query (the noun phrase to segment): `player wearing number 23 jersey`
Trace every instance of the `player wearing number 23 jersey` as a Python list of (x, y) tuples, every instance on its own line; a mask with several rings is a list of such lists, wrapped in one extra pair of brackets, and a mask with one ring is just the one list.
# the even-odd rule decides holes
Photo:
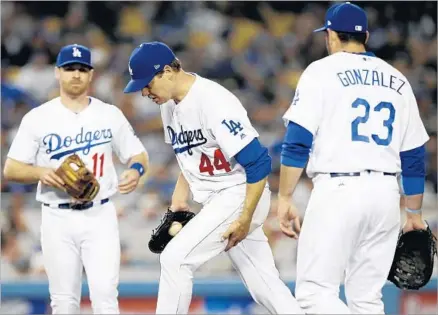
[[(295, 227), (299, 229), (299, 222), (296, 218), (296, 209), (289, 203), (298, 180), (307, 162), (307, 174), (313, 179), (314, 187), (305, 214), (298, 245), (296, 298), (307, 314), (384, 314), (384, 308), (381, 298), (381, 289), (385, 283), (393, 259), (400, 226), (400, 197), (397, 176), (401, 173), (403, 186), (407, 201), (409, 217), (405, 229), (424, 228), (420, 213), (425, 174), (424, 145), (429, 138), (420, 118), (413, 90), (405, 76), (386, 62), (364, 49), (369, 36), (365, 11), (353, 4), (347, 2), (331, 6), (327, 12), (325, 26), (315, 31), (324, 31), (329, 56), (310, 64), (300, 78), (292, 104), (284, 116), (287, 128), (282, 150), (278, 214), (281, 228), (285, 234), (295, 236), (297, 231), (291, 228), (290, 218), (295, 220)], [(347, 306), (339, 298), (339, 284), (345, 282)]]
[(183, 71), (180, 62), (165, 44), (156, 42), (142, 44), (133, 51), (129, 63), (131, 80), (125, 89), (127, 93), (139, 91), (160, 105), (164, 129), (164, 140), (172, 147), (181, 170), (172, 199), (171, 210), (175, 211), (188, 209), (188, 193), (192, 193), (194, 200), (204, 205), (200, 211), (168, 244), (160, 256), (161, 272), (156, 314), (188, 314), (191, 299), (193, 275), (197, 268), (222, 252), (226, 251), (254, 299), (268, 309), (271, 313), (294, 314), (302, 313), (290, 291), (279, 277), (269, 245), (261, 227), (269, 212), (270, 194), (266, 181), (271, 169), (271, 159), (259, 141), (257, 131), (253, 128), (241, 103), (233, 94), (220, 85), (201, 76)]
[[(121, 111), (116, 107), (89, 96), (88, 92), (94, 71), (91, 60), (91, 52), (87, 47), (80, 45), (69, 45), (62, 48), (58, 55), (55, 72), (60, 85), (60, 96), (49, 101), (33, 109), (24, 116), (9, 151), (4, 171), (5, 177), (9, 180), (24, 183), (38, 182), (36, 199), (41, 203), (42, 210), (41, 241), (45, 270), (48, 277), (52, 314), (69, 314), (80, 313), (82, 275), (85, 268), (94, 314), (119, 314), (119, 309), (117, 300), (120, 258), (120, 244), (116, 210), (111, 197), (118, 192), (125, 194), (134, 190), (147, 167), (147, 155), (144, 147), (135, 135), (131, 126)], [(62, 179), (57, 176), (55, 171), (66, 158), (73, 154), (78, 155), (89, 170), (93, 172), (100, 185), (99, 192), (93, 201), (84, 203), (73, 200), (65, 191)], [(130, 166), (118, 178), (113, 160), (114, 152), (121, 162)]]

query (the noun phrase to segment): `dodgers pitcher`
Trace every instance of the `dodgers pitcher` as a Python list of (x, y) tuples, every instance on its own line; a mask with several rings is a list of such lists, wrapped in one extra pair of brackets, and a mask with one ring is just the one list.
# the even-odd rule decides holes
[[(310, 64), (301, 76), (292, 104), (284, 116), (287, 128), (282, 151), (278, 214), (281, 228), (286, 235), (297, 237), (300, 228), (296, 210), (290, 203), (292, 195), (303, 169), (307, 163), (307, 174), (313, 179), (314, 187), (305, 214), (298, 245), (296, 298), (305, 312), (311, 314), (384, 314), (381, 290), (386, 281), (394, 255), (400, 226), (400, 196), (397, 175), (401, 173), (408, 214), (405, 230), (425, 228), (421, 215), (422, 196), (424, 189), (425, 163), (425, 146), (428, 136), (422, 123), (413, 90), (405, 76), (390, 65), (364, 49), (368, 36), (366, 13), (359, 7), (348, 2), (331, 6), (326, 15), (325, 26), (315, 31), (324, 31), (329, 56)], [(339, 285), (344, 278), (347, 306), (339, 298)]]
[[(58, 54), (55, 73), (60, 85), (60, 97), (55, 98), (33, 109), (24, 116), (9, 151), (4, 170), (5, 177), (9, 180), (24, 183), (38, 182), (36, 198), (42, 205), (41, 241), (44, 264), (48, 278), (52, 310), (53, 314), (78, 314), (81, 297), (82, 271), (85, 269), (90, 290), (93, 312), (97, 314), (119, 314), (118, 301), (117, 302), (120, 258), (120, 244), (116, 209), (109, 198), (118, 192), (125, 194), (134, 190), (148, 166), (148, 158), (144, 147), (135, 135), (131, 126), (123, 114), (118, 108), (87, 95), (93, 73), (90, 50), (86, 46), (76, 45), (69, 45), (62, 48)], [(100, 191), (93, 201), (88, 203), (80, 203), (72, 202), (71, 197), (65, 193), (62, 180), (54, 171), (66, 157), (74, 153), (78, 154), (89, 170), (93, 172), (100, 185)], [(114, 151), (122, 163), (129, 163), (129, 168), (121, 174), (119, 183), (112, 157)]]
[(204, 206), (200, 211), (167, 245), (160, 257), (161, 273), (156, 314), (187, 314), (191, 300), (193, 275), (197, 268), (222, 252), (226, 251), (255, 301), (266, 307), (272, 313), (303, 314), (290, 291), (280, 278), (274, 263), (273, 254), (261, 227), (269, 212), (270, 192), (265, 182), (271, 169), (271, 159), (259, 141), (257, 131), (253, 128), (241, 103), (234, 95), (220, 85), (201, 76), (183, 71), (180, 63), (169, 47), (160, 42), (142, 43), (132, 52), (129, 63), (131, 80), (125, 89), (126, 93), (141, 91), (142, 95), (150, 98), (160, 106), (165, 134), (165, 142), (172, 146), (181, 170), (172, 199), (171, 210), (175, 211), (187, 209), (189, 191), (193, 194), (194, 200)]

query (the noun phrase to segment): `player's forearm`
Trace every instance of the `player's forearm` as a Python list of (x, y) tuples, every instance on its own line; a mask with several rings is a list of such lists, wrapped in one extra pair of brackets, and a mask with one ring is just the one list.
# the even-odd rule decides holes
[(313, 136), (312, 133), (303, 127), (293, 122), (289, 122), (282, 146), (281, 159), (280, 179), (279, 196), (290, 200), (301, 176), (303, 170), (309, 158), (309, 155), (313, 140)]
[(289, 199), (291, 198), (300, 178), (304, 168), (293, 167), (281, 165), (280, 174), (279, 193), (277, 194), (281, 197)]
[(3, 173), (6, 180), (26, 184), (37, 183), (40, 179), (42, 171), (44, 168), (27, 164), (7, 157), (4, 168)]
[(188, 200), (190, 189), (187, 181), (182, 173), (180, 173), (172, 196), (172, 205), (171, 207), (176, 209), (185, 208), (188, 206)]
[(260, 199), (266, 184), (267, 178), (272, 169), (272, 161), (270, 156), (269, 156), (267, 148), (262, 145), (257, 138), (255, 138), (239, 152), (234, 156), (237, 162), (245, 168), (247, 182), (246, 189), (246, 196), (243, 207), (243, 211), (241, 215), (242, 219), (250, 221)]
[(250, 221), (252, 218), (260, 199), (267, 181), (267, 177), (266, 177), (261, 180), (255, 183), (247, 183), (246, 186), (246, 197), (244, 203), (243, 210), (240, 218), (244, 218)]
[(421, 209), (422, 205), (423, 198), (423, 194), (419, 194), (415, 195), (411, 195), (405, 196), (405, 202), (406, 208), (410, 209), (411, 210), (417, 210)]
[[(149, 158), (147, 153), (146, 152), (142, 152), (142, 153), (135, 155), (130, 158), (129, 164), (129, 168), (134, 168), (138, 170), (140, 174), (142, 174), (140, 173), (146, 174), (149, 168)], [(143, 171), (139, 168), (143, 167)], [(139, 163), (141, 166), (141, 167), (138, 165)]]

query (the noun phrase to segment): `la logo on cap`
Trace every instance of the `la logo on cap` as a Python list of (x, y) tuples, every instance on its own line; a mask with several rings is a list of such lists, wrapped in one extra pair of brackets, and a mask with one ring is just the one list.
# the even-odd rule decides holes
[(355, 28), (356, 31), (362, 31), (362, 26), (358, 25), (356, 25)]
[(72, 50), (73, 48), (73, 54), (72, 52), (73, 57), (77, 57), (81, 58), (82, 57), (81, 52), (77, 47), (73, 47)]
[(133, 73), (132, 69), (128, 63), (128, 69), (131, 76), (133, 75)]

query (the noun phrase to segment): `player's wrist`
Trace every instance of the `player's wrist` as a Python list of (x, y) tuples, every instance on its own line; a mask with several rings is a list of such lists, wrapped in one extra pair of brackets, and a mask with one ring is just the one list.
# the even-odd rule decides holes
[(172, 203), (169, 208), (170, 210), (174, 212), (177, 211), (185, 211), (189, 210), (189, 206), (187, 202), (173, 202), (172, 200)]
[(281, 199), (289, 201), (292, 199), (292, 194), (287, 194), (281, 193), (279, 192), (277, 196), (279, 200), (280, 199)]
[(35, 167), (35, 174), (38, 180), (42, 180), (46, 175), (48, 173), (52, 171), (56, 171), (53, 169), (44, 167), (36, 166)]
[(239, 220), (243, 222), (253, 221), (252, 220), (252, 216), (249, 212), (244, 210), (240, 216), (239, 215)]
[(139, 174), (140, 177), (144, 175), (145, 171), (145, 169), (143, 165), (141, 163), (137, 162), (135, 163), (133, 163), (130, 167), (130, 169), (132, 169), (136, 170)]
[(420, 215), (422, 214), (422, 210), (420, 209), (411, 209), (406, 207), (405, 210), (408, 215)]
[(407, 221), (408, 220), (422, 220), (422, 213), (421, 209), (416, 210), (408, 208), (405, 208), (406, 214)]

